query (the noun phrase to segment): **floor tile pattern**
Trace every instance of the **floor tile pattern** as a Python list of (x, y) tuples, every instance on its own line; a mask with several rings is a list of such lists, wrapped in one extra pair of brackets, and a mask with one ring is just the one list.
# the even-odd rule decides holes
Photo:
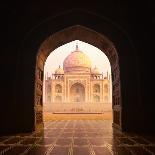
[(44, 123), (44, 129), (40, 129), (40, 130), (32, 133), (22, 134), (18, 134), (10, 136), (6, 136), (0, 137), (0, 154), (9, 155), (155, 155), (155, 137), (144, 135), (128, 134), (122, 133), (118, 131), (114, 131), (112, 128), (112, 122), (108, 120), (63, 120), (55, 121), (49, 121)]

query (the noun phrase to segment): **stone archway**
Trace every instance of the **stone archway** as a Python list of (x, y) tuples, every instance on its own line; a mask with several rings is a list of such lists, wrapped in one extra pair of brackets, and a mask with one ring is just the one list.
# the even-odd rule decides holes
[(110, 61), (112, 70), (113, 90), (113, 112), (114, 116), (113, 121), (113, 126), (127, 132), (132, 131), (141, 130), (140, 126), (143, 127), (142, 115), (137, 115), (141, 106), (141, 95), (139, 78), (140, 74), (138, 68), (139, 70), (139, 63), (134, 46), (131, 39), (126, 31), (120, 26), (105, 18), (91, 12), (79, 11), (80, 10), (74, 11), (74, 10), (67, 13), (62, 14), (53, 18), (51, 17), (47, 20), (41, 23), (37, 26), (32, 29), (25, 37), (23, 41), (19, 52), (16, 73), (17, 78), (15, 95), (16, 102), (18, 109), (18, 116), (21, 116), (17, 123), (19, 132), (28, 131), (34, 131), (38, 124), (43, 122), (42, 118), (42, 86), (43, 82), (42, 79), (44, 64), (46, 59), (51, 51), (64, 44), (70, 42), (74, 40), (80, 40), (93, 45), (102, 50), (108, 57)]
[(76, 83), (72, 85), (70, 89), (70, 94), (69, 99), (70, 97), (71, 102), (85, 102), (85, 89), (83, 85), (79, 83)]
[[(121, 92), (120, 72), (119, 67), (119, 60), (117, 52), (115, 47), (113, 43), (106, 37), (102, 34), (98, 33), (97, 32), (93, 30), (80, 25), (74, 25), (76, 26), (69, 27), (54, 34), (48, 37), (41, 45), (38, 52), (37, 56), (36, 71), (36, 77), (38, 77), (37, 75), (39, 75), (43, 73), (44, 63), (46, 59), (51, 52), (52, 51), (58, 47), (69, 42), (76, 40), (80, 40), (90, 44), (98, 48), (105, 53), (109, 60), (111, 65), (112, 73), (112, 78), (113, 88), (112, 86), (113, 92), (113, 105), (112, 103), (113, 111), (113, 118), (114, 116), (113, 122), (113, 126), (120, 129), (122, 128), (122, 123), (121, 119), (122, 115)], [(42, 122), (41, 116), (42, 112), (42, 105), (41, 103), (39, 104), (35, 104), (35, 106), (36, 112), (35, 110), (36, 118), (36, 123)], [(35, 89), (35, 100), (41, 96), (38, 92), (42, 91), (40, 89), (39, 91), (37, 87)], [(35, 80), (36, 86), (37, 86), (39, 82), (41, 85), (43, 85), (43, 81), (40, 83), (40, 79), (36, 78)], [(116, 97), (117, 99), (117, 104), (116, 106), (115, 99)]]

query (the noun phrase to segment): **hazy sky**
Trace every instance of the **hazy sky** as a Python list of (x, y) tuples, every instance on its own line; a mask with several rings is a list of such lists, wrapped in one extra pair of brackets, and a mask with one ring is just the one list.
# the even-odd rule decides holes
[(95, 67), (95, 65), (99, 68), (100, 72), (105, 74), (106, 76), (107, 70), (110, 74), (111, 72), (111, 70), (110, 63), (106, 55), (99, 49), (87, 43), (77, 40), (71, 42), (61, 46), (53, 51), (53, 53), (51, 50), (51, 54), (48, 57), (45, 63), (44, 71), (45, 75), (48, 71), (48, 76), (50, 76), (59, 66), (60, 65), (62, 69), (63, 67), (63, 62), (66, 57), (73, 51), (76, 49), (76, 45), (78, 42), (78, 46), (79, 50), (83, 51), (90, 59), (92, 63), (92, 67)]

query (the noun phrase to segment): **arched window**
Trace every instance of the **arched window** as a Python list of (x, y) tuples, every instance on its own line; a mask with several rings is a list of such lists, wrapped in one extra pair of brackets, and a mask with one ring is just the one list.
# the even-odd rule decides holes
[(93, 92), (96, 93), (100, 93), (100, 85), (98, 84), (94, 84), (93, 88)]
[(76, 93), (79, 93), (79, 88), (77, 88), (76, 91)]
[(58, 93), (62, 93), (62, 86), (59, 84), (58, 83), (55, 87), (55, 92)]
[(76, 83), (72, 85), (70, 89), (70, 100), (73, 102), (84, 102), (85, 100), (85, 90), (84, 86), (80, 83)]
[(56, 96), (55, 98), (55, 102), (62, 102), (62, 97), (60, 96)]
[(108, 84), (105, 84), (104, 87), (104, 92), (107, 93), (108, 93)]
[(105, 96), (104, 99), (105, 102), (108, 102), (108, 96)]
[(94, 95), (93, 98), (94, 102), (100, 102), (100, 96), (96, 95)]

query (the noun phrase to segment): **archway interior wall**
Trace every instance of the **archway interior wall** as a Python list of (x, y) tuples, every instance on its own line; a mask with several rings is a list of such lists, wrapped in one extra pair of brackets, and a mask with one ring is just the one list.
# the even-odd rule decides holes
[[(45, 61), (48, 56), (52, 51), (60, 46), (72, 41), (76, 40), (80, 40), (90, 44), (98, 48), (106, 54), (109, 59), (111, 66), (112, 71), (113, 93), (113, 117), (114, 117), (113, 121), (114, 121), (113, 125), (118, 128), (121, 129), (122, 122), (121, 119), (121, 98), (120, 79), (119, 64), (118, 55), (116, 50), (115, 47), (111, 41), (104, 36), (88, 28), (79, 25), (75, 25), (75, 26), (70, 27), (56, 33), (48, 37), (41, 45), (39, 49), (37, 57), (36, 72), (37, 75), (40, 69), (42, 73), (43, 72), (43, 68)], [(36, 122), (42, 122), (41, 116), (42, 110), (41, 106), (43, 105), (41, 104), (36, 104), (35, 102), (36, 116)], [(38, 97), (39, 92), (43, 91), (41, 90), (35, 89), (35, 101)], [(39, 82), (43, 87), (43, 82), (44, 81), (40, 82), (36, 78), (36, 86), (37, 86)]]

